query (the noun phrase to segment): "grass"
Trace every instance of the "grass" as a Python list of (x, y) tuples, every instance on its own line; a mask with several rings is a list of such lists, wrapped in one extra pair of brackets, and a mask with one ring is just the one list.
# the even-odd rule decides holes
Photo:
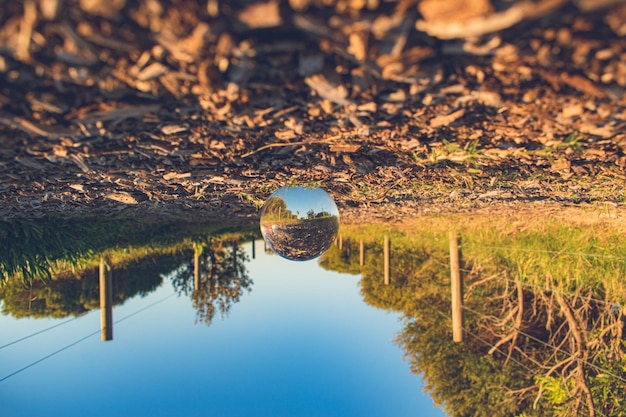
[(362, 225), (342, 225), (340, 232), (345, 239), (357, 241), (362, 240), (369, 245), (382, 246), (383, 236), (388, 235), (392, 243), (392, 250), (405, 253), (418, 252), (425, 248), (432, 253), (438, 253), (444, 258), (448, 255), (448, 230), (456, 230), (461, 234), (464, 261), (467, 269), (475, 271), (475, 279), (494, 274), (518, 275), (525, 284), (536, 286), (551, 286), (567, 292), (587, 289), (620, 303), (626, 302), (626, 283), (622, 281), (626, 273), (626, 245), (620, 219), (614, 219), (606, 215), (607, 207), (585, 210), (569, 217), (545, 213), (510, 215), (499, 217), (491, 215), (456, 215), (423, 217), (397, 228), (382, 224)]
[(240, 226), (208, 224), (180, 223), (158, 224), (138, 223), (134, 221), (98, 221), (94, 219), (68, 219), (48, 218), (36, 221), (32, 220), (13, 220), (0, 222), (0, 240), (7, 243), (0, 246), (0, 285), (10, 279), (19, 279), (28, 282), (36, 278), (46, 280), (69, 274), (78, 274), (82, 271), (97, 266), (101, 256), (106, 256), (114, 266), (119, 267), (129, 263), (152, 255), (177, 253), (196, 244), (207, 244), (216, 236), (228, 240), (236, 240), (255, 233)]

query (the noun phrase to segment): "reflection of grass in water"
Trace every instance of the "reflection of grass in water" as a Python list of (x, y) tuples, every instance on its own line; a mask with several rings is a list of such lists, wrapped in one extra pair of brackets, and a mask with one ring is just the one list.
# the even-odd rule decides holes
[[(442, 258), (441, 262), (447, 262), (448, 244), (448, 233), (450, 229), (457, 230), (462, 237), (463, 258), (467, 269), (472, 268), (484, 275), (507, 272), (511, 277), (517, 273), (524, 283), (546, 287), (547, 280), (565, 292), (583, 288), (589, 288), (616, 301), (625, 301), (626, 286), (622, 279), (626, 274), (626, 243), (623, 238), (623, 234), (614, 221), (598, 219), (597, 215), (587, 214), (587, 219), (569, 219), (562, 217), (531, 216), (527, 217), (467, 216), (425, 217), (411, 225), (395, 228), (385, 225), (342, 225), (340, 233), (346, 238), (357, 242), (361, 239), (382, 253), (383, 234), (388, 234), (392, 243), (392, 255), (397, 261), (399, 252), (410, 254), (425, 250)], [(358, 258), (358, 245), (355, 253)], [(442, 276), (448, 280), (447, 273)]]
[[(321, 260), (328, 269), (353, 270), (359, 258), (359, 239), (365, 243), (365, 264), (362, 268), (361, 290), (365, 301), (374, 306), (406, 313), (405, 327), (397, 339), (414, 371), (423, 375), (427, 391), (452, 415), (527, 415), (581, 415), (573, 405), (580, 397), (567, 382), (578, 376), (576, 367), (562, 365), (564, 360), (584, 358), (584, 374), (598, 414), (622, 415), (624, 363), (621, 314), (603, 301), (624, 302), (624, 284), (621, 279), (626, 271), (626, 245), (619, 222), (588, 213), (582, 217), (528, 216), (457, 216), (421, 218), (413, 224), (395, 228), (382, 225), (342, 226), (344, 251), (335, 246)], [(469, 311), (464, 326), (469, 333), (463, 344), (451, 343), (448, 233), (450, 229), (460, 231), (466, 271), (466, 283), (473, 287), (474, 293), (466, 292), (465, 304)], [(511, 315), (518, 304), (514, 284), (504, 279), (518, 276), (524, 284), (525, 313), (519, 328), (539, 339), (531, 339), (520, 332), (510, 363), (505, 358), (510, 345), (499, 346), (502, 353), (487, 354), (490, 347), (513, 330)], [(382, 276), (382, 241), (386, 233), (391, 239), (391, 283), (384, 286)], [(550, 295), (560, 292), (574, 313), (573, 325), (561, 315), (564, 310)], [(571, 335), (574, 328), (580, 328), (585, 335), (578, 355)], [(565, 387), (569, 387), (564, 398), (553, 397)], [(555, 370), (549, 378), (540, 378), (547, 369)], [(511, 401), (510, 392), (520, 393), (516, 401)], [(548, 285), (558, 290), (553, 292), (542, 290)], [(585, 297), (562, 294), (579, 292)], [(484, 311), (484, 317), (471, 311)], [(344, 256), (347, 246), (351, 256)], [(502, 329), (500, 319), (508, 324)], [(618, 328), (610, 331), (613, 322)]]
[(81, 259), (91, 253), (99, 245), (97, 241), (87, 242), (84, 237), (85, 233), (100, 236), (94, 229), (93, 224), (64, 223), (60, 221), (40, 222), (25, 220), (11, 220), (0, 222), (0, 239), (3, 243), (0, 248), (0, 279), (5, 280), (12, 276), (17, 276), (25, 280), (35, 276), (50, 278), (50, 266), (58, 262), (63, 262), (73, 267), (79, 267)]
[(133, 221), (117, 221), (113, 220), (99, 221), (92, 219), (49, 219), (0, 221), (0, 284), (11, 277), (28, 281), (36, 277), (48, 279), (60, 274), (66, 274), (95, 267), (98, 263), (101, 255), (106, 255), (113, 265), (123, 265), (149, 255), (172, 254), (192, 246), (193, 242), (201, 243), (212, 233), (224, 234), (237, 228), (219, 225), (181, 223), (157, 224), (144, 224)]

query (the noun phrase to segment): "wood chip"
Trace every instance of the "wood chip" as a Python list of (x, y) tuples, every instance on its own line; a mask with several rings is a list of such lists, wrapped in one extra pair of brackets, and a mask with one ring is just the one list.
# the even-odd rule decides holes
[(282, 23), (279, 7), (279, 1), (272, 0), (271, 1), (254, 3), (248, 6), (238, 14), (238, 20), (249, 28), (254, 29), (268, 28), (280, 26)]
[(191, 172), (181, 173), (174, 172), (170, 172), (164, 175), (163, 174), (163, 179), (167, 180), (188, 178), (191, 177)]
[(35, 160), (31, 158), (25, 157), (15, 157), (15, 160), (24, 166), (38, 170), (43, 170), (44, 166)]
[(366, 43), (366, 34), (358, 33), (350, 33), (349, 40), (349, 45), (347, 51), (355, 57), (359, 61), (364, 61), (367, 56)]
[(183, 132), (189, 130), (189, 125), (187, 124), (178, 124), (174, 125), (168, 125), (161, 127), (161, 132), (166, 135), (170, 135)]
[(148, 81), (161, 76), (169, 72), (169, 68), (157, 62), (154, 62), (142, 70), (137, 74), (136, 78), (141, 81)]
[(461, 109), (446, 115), (438, 116), (430, 120), (430, 126), (434, 128), (443, 126), (448, 125), (465, 115), (465, 109), (463, 108)]
[(584, 111), (582, 103), (574, 103), (576, 104), (571, 104), (567, 105), (562, 109), (561, 113), (561, 117), (568, 119), (571, 118), (582, 115)]
[(358, 151), (361, 147), (361, 145), (359, 144), (343, 144), (337, 143), (339, 144), (332, 144), (328, 147), (331, 152), (347, 152), (349, 153)]
[(135, 197), (128, 193), (122, 192), (114, 192), (106, 195), (105, 198), (125, 204), (133, 205), (138, 203), (139, 202)]
[(375, 113), (377, 110), (377, 106), (375, 102), (370, 102), (358, 106), (357, 109), (357, 110), (367, 112)]
[(296, 132), (293, 130), (289, 129), (289, 130), (276, 131), (274, 135), (279, 139), (284, 140), (288, 140), (296, 138), (297, 136)]
[(495, 92), (483, 91), (473, 91), (459, 98), (455, 102), (455, 106), (457, 106), (471, 102), (475, 101), (481, 103), (486, 106), (500, 109), (502, 106), (501, 95)]
[(306, 84), (314, 90), (319, 96), (339, 105), (348, 105), (353, 103), (346, 98), (348, 94), (347, 89), (342, 85), (332, 84), (324, 75), (318, 74), (305, 79)]
[[(563, 6), (569, 0), (542, 0), (538, 2), (528, 0), (518, 2), (501, 12), (477, 14), (474, 10), (469, 13), (459, 14), (459, 19), (440, 17), (436, 14), (432, 20), (425, 19), (416, 21), (416, 28), (432, 36), (444, 39), (466, 38), (475, 36), (479, 36), (499, 31), (513, 26), (525, 19), (535, 19), (546, 15)], [(448, 8), (450, 4), (446, 1), (428, 0), (433, 4), (438, 3)], [(463, 9), (462, 5), (475, 3), (458, 0), (453, 3), (457, 5), (461, 3), (459, 11)]]
[(107, 18), (113, 18), (123, 9), (126, 4), (126, 0), (80, 0), (79, 3), (80, 7), (83, 11), (87, 13), (95, 16), (99, 16)]
[(136, 118), (143, 117), (145, 114), (158, 111), (160, 109), (160, 105), (157, 104), (153, 105), (141, 105), (117, 108), (107, 111), (98, 111), (86, 114), (78, 119), (85, 123), (94, 123), (98, 121), (119, 121), (130, 118)]
[(459, 0), (448, 0), (444, 1), (438, 0), (423, 0), (418, 3), (418, 9), (422, 17), (428, 21), (444, 20), (449, 21), (459, 21), (466, 20), (473, 17), (488, 15), (492, 10), (492, 6), (489, 0), (475, 0), (471, 1)]
[(560, 172), (564, 171), (567, 172), (571, 169), (571, 163), (568, 159), (560, 158), (551, 163), (551, 171), (556, 172)]
[(587, 78), (581, 75), (577, 74), (571, 74), (563, 73), (560, 77), (560, 81), (574, 88), (591, 96), (599, 98), (606, 95), (604, 91), (593, 82)]

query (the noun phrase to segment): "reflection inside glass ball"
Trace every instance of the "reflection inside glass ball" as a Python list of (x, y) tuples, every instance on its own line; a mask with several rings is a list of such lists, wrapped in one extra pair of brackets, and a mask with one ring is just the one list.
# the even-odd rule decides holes
[(260, 222), (261, 232), (266, 243), (275, 253), (286, 259), (300, 261), (310, 260), (320, 256), (329, 248), (335, 239), (339, 228), (339, 212), (332, 198), (322, 188), (298, 186), (281, 187), (269, 197), (261, 209)]

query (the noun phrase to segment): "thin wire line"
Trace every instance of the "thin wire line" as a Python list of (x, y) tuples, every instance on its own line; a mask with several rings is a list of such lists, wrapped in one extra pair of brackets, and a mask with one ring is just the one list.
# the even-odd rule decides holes
[[(486, 346), (490, 348), (494, 346), (468, 329), (463, 326), (462, 330), (471, 336), (480, 341)], [(496, 348), (497, 351), (507, 356), (514, 362), (525, 369), (530, 372), (534, 372), (533, 370), (512, 356), (508, 356), (508, 353), (503, 351), (499, 348)], [(446, 318), (451, 320), (450, 315), (445, 313), (438, 309), (434, 310)]]
[(1, 350), (7, 347), (28, 339), (63, 325), (71, 322), (79, 318), (78, 316), (73, 318), (72, 318), (56, 324), (47, 328), (43, 329), (28, 335), (20, 338), (13, 341), (0, 346), (0, 350)]
[(22, 372), (23, 371), (37, 364), (42, 362), (47, 359), (71, 347), (76, 345), (81, 342), (101, 332), (101, 330), (98, 330), (84, 337), (49, 354), (27, 365), (0, 379), (0, 383), (11, 377)]
[[(502, 350), (499, 347), (495, 349), (502, 354), (505, 355), (520, 366), (532, 373), (536, 372), (535, 371), (529, 367), (524, 364), (520, 361), (513, 357), (508, 355), (508, 353)], [(476, 339), (480, 341), (486, 346), (491, 348), (495, 347), (482, 338), (465, 328), (463, 328), (464, 333), (465, 332)]]
[(114, 322), (114, 324), (118, 324), (142, 312), (176, 295), (177, 294), (173, 293), (169, 295), (146, 306)]
[[(517, 332), (545, 346), (567, 355), (571, 356), (571, 353), (556, 346), (550, 344), (529, 334), (522, 331), (523, 330), (516, 329)], [(589, 362), (582, 361), (587, 365), (615, 378), (622, 382), (626, 383), (626, 379), (603, 368)], [(487, 317), (487, 315), (466, 306), (463, 306), (463, 310), (464, 309), (479, 315), (483, 317)]]
[[(512, 356), (509, 356), (507, 352), (503, 351), (501, 348), (497, 347), (496, 350), (500, 353), (507, 356), (510, 360), (526, 370), (527, 371), (534, 374), (535, 370), (531, 369), (531, 368)], [(495, 346), (493, 345), (473, 332), (472, 333), (469, 329), (463, 328), (463, 331), (486, 346), (491, 348)], [(441, 315), (446, 319), (450, 319), (449, 315), (438, 309), (434, 309), (435, 312)], [(604, 417), (607, 415), (601, 410), (596, 410), (594, 407), (594, 411)], [(582, 403), (589, 409), (588, 405), (584, 402)], [(477, 312), (475, 313), (482, 314)], [(471, 311), (473, 310), (467, 309)]]
[(489, 246), (475, 245), (476, 248), (491, 249), (499, 249), (513, 251), (515, 250), (525, 252), (544, 253), (560, 255), (585, 256), (591, 257), (608, 258), (626, 260), (626, 257), (614, 255), (608, 255), (580, 252), (562, 251), (546, 250), (528, 249), (516, 247), (498, 246)]
[[(561, 349), (556, 346), (553, 346), (522, 331), (518, 330), (519, 333), (532, 339), (546, 346), (558, 351), (571, 355), (570, 353)], [(626, 380), (619, 376), (596, 365), (590, 363), (586, 361), (582, 361), (587, 365), (603, 372), (621, 381), (626, 382)], [(535, 371), (531, 369), (514, 358), (510, 356), (510, 359), (514, 361), (527, 370), (534, 373)], [(487, 346), (491, 346), (488, 342), (473, 334), (469, 330), (463, 329), (466, 332), (479, 340), (483, 341)], [(487, 316), (486, 315), (475, 310), (468, 308), (464, 306), (463, 308), (483, 316)], [(602, 410), (597, 410), (594, 406), (594, 411), (601, 414), (602, 416), (606, 416)], [(495, 349), (499, 351), (504, 354), (505, 353), (498, 348)], [(589, 409), (588, 405), (584, 402), (582, 403)]]
[[(101, 328), (100, 330), (95, 331), (43, 357), (7, 375), (0, 379), (0, 383), (1, 382), (34, 366), (53, 356), (66, 350), (101, 332)], [(166, 300), (174, 296), (176, 294), (171, 294), (122, 318), (114, 322), (115, 325), (134, 316)]]
[[(522, 285), (523, 286), (542, 290), (547, 292), (548, 291), (556, 293), (573, 297), (582, 298), (587, 298), (582, 295), (569, 292), (554, 288), (548, 288), (541, 285), (524, 282), (520, 280)], [(612, 302), (608, 301), (597, 298), (592, 297), (588, 300), (597, 302), (602, 304), (609, 305), (618, 306), (620, 303)], [(504, 273), (502, 272), (491, 276), (496, 279), (499, 276), (512, 283), (517, 283), (514, 279), (510, 278), (506, 278)], [(471, 270), (465, 270), (465, 272), (471, 273)]]
[[(582, 295), (577, 294), (552, 288), (548, 288), (541, 285), (533, 284), (525, 282), (521, 282), (523, 286), (532, 288), (539, 289), (546, 291), (550, 291), (561, 294), (572, 296), (570, 297), (587, 298)], [(599, 299), (600, 298), (592, 298), (594, 297), (588, 299), (599, 303), (607, 305), (618, 305), (618, 303)], [(497, 275), (501, 275), (502, 277), (510, 282), (515, 283), (515, 281), (511, 278), (506, 278), (503, 272), (493, 276), (497, 279)], [(469, 274), (473, 273), (471, 269), (461, 268), (461, 271)], [(408, 254), (410, 259), (418, 257), (416, 255)]]
[[(546, 291), (550, 291), (556, 293), (573, 297), (582, 298), (587, 298), (582, 295), (577, 294), (556, 289), (548, 288), (540, 285), (522, 282), (522, 286), (531, 287), (531, 288), (540, 289)], [(592, 297), (588, 300), (603, 304), (608, 305), (618, 306), (618, 303), (603, 300), (596, 298)], [(516, 283), (515, 279), (509, 278), (503, 278), (511, 282)]]

